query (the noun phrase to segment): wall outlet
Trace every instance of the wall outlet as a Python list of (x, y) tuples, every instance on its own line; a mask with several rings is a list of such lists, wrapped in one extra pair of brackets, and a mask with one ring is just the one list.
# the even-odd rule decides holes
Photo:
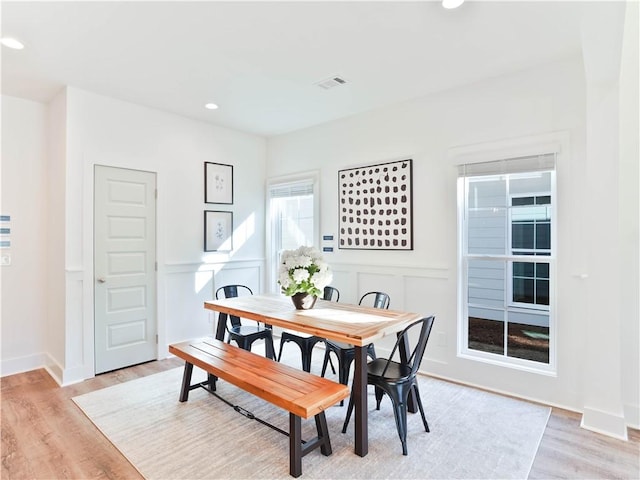
[(9, 253), (4, 253), (0, 254), (0, 265), (3, 266), (7, 266), (11, 265), (11, 254)]

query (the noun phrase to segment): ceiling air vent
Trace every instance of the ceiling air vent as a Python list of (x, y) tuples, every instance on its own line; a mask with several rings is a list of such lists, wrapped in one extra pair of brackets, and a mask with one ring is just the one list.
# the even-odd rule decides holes
[(327, 90), (337, 86), (343, 85), (347, 83), (348, 82), (344, 79), (338, 76), (336, 76), (320, 81), (314, 84), (316, 85), (323, 89)]

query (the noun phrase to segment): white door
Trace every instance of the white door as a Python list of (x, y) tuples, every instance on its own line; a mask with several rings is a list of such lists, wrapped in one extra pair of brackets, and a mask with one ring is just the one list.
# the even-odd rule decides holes
[(95, 370), (96, 374), (156, 359), (157, 355), (156, 284), (156, 173), (108, 167), (96, 166), (94, 182), (94, 260)]

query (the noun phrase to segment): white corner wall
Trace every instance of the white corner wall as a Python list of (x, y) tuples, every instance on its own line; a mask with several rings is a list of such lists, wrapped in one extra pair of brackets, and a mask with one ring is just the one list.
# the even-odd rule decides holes
[[(407, 158), (414, 159), (414, 250), (410, 252), (338, 250), (326, 257), (336, 271), (334, 283), (343, 293), (345, 301), (354, 301), (359, 293), (373, 287), (391, 293), (392, 308), (437, 315), (424, 366), (432, 374), (578, 411), (583, 407), (585, 344), (583, 323), (585, 315), (585, 282), (582, 278), (588, 267), (586, 239), (589, 212), (584, 209), (589, 193), (585, 188), (585, 153), (586, 91), (584, 69), (580, 56), (567, 60), (362, 114), (274, 138), (268, 139), (268, 176), (287, 175), (303, 168), (321, 170), (321, 233), (337, 235), (337, 171), (344, 168)], [(456, 356), (457, 290), (456, 170), (447, 157), (450, 149), (493, 142), (514, 141), (554, 133), (569, 139), (557, 165), (558, 210), (557, 315), (557, 376), (546, 376), (463, 359)], [(621, 372), (624, 377), (637, 391), (638, 379)]]
[(0, 251), (11, 255), (11, 266), (0, 266), (1, 284), (1, 346), (2, 362), (0, 368), (2, 375), (43, 367), (47, 363), (46, 332), (47, 305), (44, 300), (47, 292), (46, 271), (42, 268), (46, 261), (47, 231), (47, 180), (46, 172), (47, 150), (46, 140), (47, 128), (47, 108), (41, 104), (4, 95), (1, 100), (2, 123), (1, 196), (0, 214), (12, 216), (10, 223), (1, 225), (11, 229), (10, 235), (11, 247)]
[[(158, 358), (166, 356), (169, 343), (212, 333), (214, 318), (203, 309), (203, 301), (211, 299), (216, 285), (239, 278), (261, 292), (264, 270), (264, 185), (266, 158), (264, 138), (211, 125), (69, 87), (48, 106), (10, 99), (10, 108), (3, 107), (3, 168), (14, 174), (24, 171), (23, 159), (5, 156), (5, 151), (26, 150), (33, 159), (35, 174), (31, 180), (50, 182), (49, 191), (15, 181), (7, 202), (21, 218), (32, 214), (24, 233), (38, 248), (37, 268), (20, 271), (21, 283), (12, 284), (6, 296), (3, 283), (3, 301), (2, 343), (10, 347), (2, 351), (2, 375), (46, 365), (60, 384), (67, 384), (93, 376), (93, 173), (95, 164), (157, 172), (158, 183), (157, 224), (158, 285)], [(233, 252), (222, 254), (203, 252), (203, 213), (206, 209), (232, 211), (234, 217)], [(204, 161), (234, 165), (234, 205), (204, 204)], [(21, 360), (44, 352), (46, 359)], [(53, 291), (48, 300), (33, 293)], [(53, 242), (47, 249), (43, 240), (50, 234)], [(48, 117), (50, 134), (47, 142), (44, 130)], [(37, 287), (33, 285), (32, 278), (44, 279)], [(41, 211), (31, 199), (46, 205)], [(16, 125), (5, 134), (4, 125)], [(57, 306), (53, 312), (47, 312), (50, 304)], [(53, 213), (56, 217), (47, 222), (46, 216)], [(28, 308), (24, 308), (25, 298), (30, 298)], [(22, 126), (16, 122), (27, 116)], [(27, 133), (14, 134), (21, 129)]]
[(640, 430), (640, 387), (637, 382), (640, 377), (640, 349), (638, 343), (640, 336), (640, 258), (639, 253), (640, 235), (640, 117), (638, 110), (640, 103), (640, 2), (627, 2), (624, 41), (622, 52), (620, 83), (620, 125), (620, 166), (619, 179), (620, 183), (619, 200), (620, 208), (621, 256), (629, 267), (621, 289), (621, 316), (628, 320), (622, 323), (621, 336), (622, 340), (623, 388), (624, 416), (628, 424)]

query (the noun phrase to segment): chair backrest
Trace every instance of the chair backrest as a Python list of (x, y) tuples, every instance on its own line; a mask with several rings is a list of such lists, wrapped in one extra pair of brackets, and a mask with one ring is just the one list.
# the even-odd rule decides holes
[[(324, 287), (323, 295), (323, 299), (325, 300), (338, 302), (340, 297), (340, 294), (337, 288), (331, 286), (328, 286)], [(335, 299), (334, 301), (334, 297), (335, 295)]]
[[(399, 333), (395, 344), (388, 361), (383, 370), (381, 375), (384, 376), (388, 367), (396, 352), (401, 353), (399, 350), (403, 340), (407, 353), (407, 358), (406, 362), (400, 362), (410, 367), (410, 377), (416, 374), (420, 366), (435, 318), (433, 315), (419, 320), (411, 324)], [(410, 331), (414, 331), (420, 327), (420, 331), (417, 342), (412, 351), (410, 347)]]
[(373, 296), (373, 307), (376, 308), (389, 309), (390, 299), (389, 295), (383, 292), (377, 292), (374, 291), (365, 293), (359, 300), (359, 305), (363, 305), (363, 301), (368, 304), (371, 300), (370, 300)]
[[(228, 285), (222, 286), (216, 290), (215, 295), (216, 299), (225, 298), (230, 298), (237, 297), (240, 295), (253, 295), (252, 290), (248, 287), (244, 285), (236, 284), (232, 284)], [(239, 317), (232, 315), (228, 315), (233, 327), (239, 326), (241, 322)], [(228, 314), (221, 313), (219, 316), (219, 320), (227, 322), (225, 318)]]

